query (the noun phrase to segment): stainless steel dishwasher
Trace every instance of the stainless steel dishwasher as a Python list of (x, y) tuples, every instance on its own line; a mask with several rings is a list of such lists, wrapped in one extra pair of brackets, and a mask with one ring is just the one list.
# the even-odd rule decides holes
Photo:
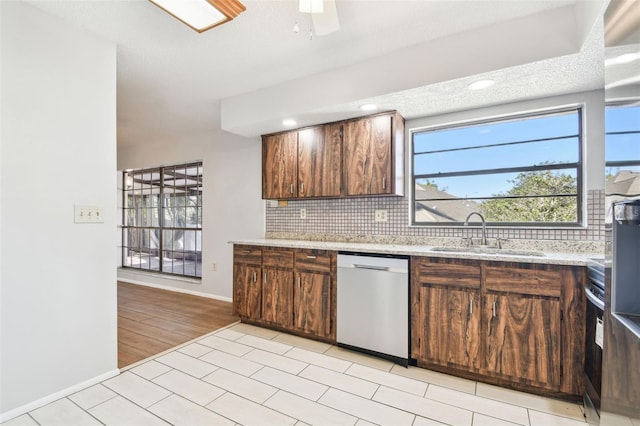
[(408, 258), (369, 255), (353, 253), (345, 254), (339, 252), (337, 263), (337, 345), (383, 357), (405, 366), (408, 364), (409, 342), (409, 301)]

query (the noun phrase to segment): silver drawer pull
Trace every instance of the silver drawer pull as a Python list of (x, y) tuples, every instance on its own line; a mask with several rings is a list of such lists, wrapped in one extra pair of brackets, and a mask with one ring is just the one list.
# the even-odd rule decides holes
[(294, 192), (294, 187), (293, 183), (291, 184), (290, 185), (290, 193), (293, 194)]
[(492, 307), (493, 313), (493, 317), (496, 317), (496, 303), (494, 300)]
[(353, 266), (356, 268), (363, 269), (367, 269), (383, 271), (389, 271), (390, 268), (388, 267), (376, 266), (372, 265), (368, 265), (354, 264)]
[(318, 256), (308, 255), (305, 257), (308, 259), (316, 259), (317, 257)]
[(469, 306), (469, 313), (470, 315), (473, 314), (473, 297), (470, 297)]

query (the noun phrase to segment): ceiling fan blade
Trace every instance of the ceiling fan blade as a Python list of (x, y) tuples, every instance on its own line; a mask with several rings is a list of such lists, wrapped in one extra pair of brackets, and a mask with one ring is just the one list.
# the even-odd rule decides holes
[(335, 0), (323, 0), (324, 5), (322, 13), (312, 13), (312, 19), (315, 32), (318, 35), (324, 35), (332, 33), (339, 29), (339, 22), (336, 7)]

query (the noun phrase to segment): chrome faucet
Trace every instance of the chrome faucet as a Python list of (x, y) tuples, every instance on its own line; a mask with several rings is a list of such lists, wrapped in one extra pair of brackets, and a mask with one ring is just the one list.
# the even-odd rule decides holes
[(469, 224), (469, 219), (472, 215), (476, 215), (481, 219), (482, 231), (482, 237), (481, 244), (482, 246), (486, 246), (488, 245), (487, 241), (486, 230), (486, 225), (484, 217), (478, 212), (471, 212), (467, 217), (465, 221), (463, 226), (468, 226)]

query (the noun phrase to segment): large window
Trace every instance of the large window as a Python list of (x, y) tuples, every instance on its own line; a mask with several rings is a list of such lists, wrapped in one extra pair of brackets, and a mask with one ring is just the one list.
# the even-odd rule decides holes
[(451, 225), (462, 224), (470, 213), (476, 211), (482, 213), (488, 223), (516, 225), (578, 225), (581, 220), (581, 110), (576, 108), (532, 115), (515, 116), (503, 119), (421, 130), (412, 133), (413, 189), (413, 223), (417, 225)]
[(123, 267), (133, 268), (189, 277), (201, 277), (202, 261), (202, 162), (123, 172)]
[(606, 138), (605, 142), (606, 182), (605, 191), (607, 199), (607, 207), (611, 202), (623, 199), (640, 197), (640, 105), (636, 104), (621, 104), (607, 106), (605, 120)]

